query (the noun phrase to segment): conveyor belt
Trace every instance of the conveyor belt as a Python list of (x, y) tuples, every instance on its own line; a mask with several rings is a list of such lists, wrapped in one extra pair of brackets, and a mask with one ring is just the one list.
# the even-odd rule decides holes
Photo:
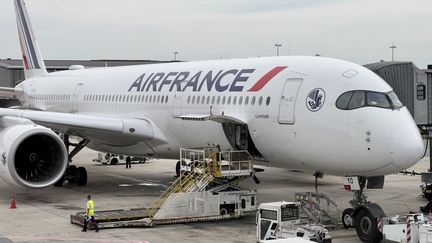
[[(100, 223), (104, 222), (127, 221), (137, 220), (142, 219), (146, 217), (145, 213), (147, 209), (143, 208), (138, 208), (140, 209), (117, 210), (95, 211), (95, 220)], [(84, 222), (85, 216), (85, 212), (79, 212), (75, 214), (70, 216), (70, 219), (71, 223), (77, 224), (82, 226)]]

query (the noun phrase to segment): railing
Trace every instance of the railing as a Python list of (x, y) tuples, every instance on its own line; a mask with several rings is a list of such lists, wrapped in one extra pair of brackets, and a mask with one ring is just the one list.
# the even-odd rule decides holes
[(191, 172), (182, 172), (181, 174), (165, 192), (163, 192), (161, 196), (153, 202), (147, 210), (146, 216), (153, 217), (157, 212), (164, 204), (171, 194), (179, 192), (188, 192), (199, 191), (204, 190), (207, 185), (211, 182), (212, 177), (207, 167), (208, 167), (206, 162), (201, 162), (197, 161), (192, 168)]

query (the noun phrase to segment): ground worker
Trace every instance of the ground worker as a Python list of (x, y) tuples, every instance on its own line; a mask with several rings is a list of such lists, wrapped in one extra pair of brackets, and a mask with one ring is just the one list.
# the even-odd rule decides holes
[(86, 232), (88, 223), (91, 222), (96, 230), (97, 233), (99, 230), (98, 224), (96, 222), (94, 216), (94, 209), (95, 207), (94, 202), (91, 198), (91, 195), (88, 195), (87, 198), (88, 201), (87, 202), (86, 212), (84, 225), (82, 231), (82, 232)]
[(131, 168), (131, 157), (127, 156), (126, 159), (126, 169), (129, 168)]

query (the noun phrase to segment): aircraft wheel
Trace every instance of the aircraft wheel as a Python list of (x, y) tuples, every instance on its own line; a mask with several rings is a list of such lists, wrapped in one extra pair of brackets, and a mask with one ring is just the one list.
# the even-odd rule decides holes
[(77, 173), (77, 167), (74, 165), (69, 165), (67, 171), (68, 169), (67, 174), (72, 176), (68, 176), (66, 180), (70, 183), (72, 184), (77, 183), (77, 179), (76, 179), (78, 171)]
[(85, 168), (83, 167), (78, 167), (77, 170), (78, 175), (77, 180), (77, 184), (82, 186), (86, 185), (87, 181), (87, 173)]
[(343, 211), (342, 216), (342, 223), (344, 228), (347, 229), (351, 227), (353, 227), (353, 220), (352, 216), (351, 216), (354, 210), (352, 209), (354, 208), (347, 208)]
[(116, 165), (118, 163), (118, 159), (117, 158), (113, 158), (112, 160), (111, 158), (110, 164), (112, 165)]
[(223, 208), (220, 210), (220, 215), (227, 215), (228, 213), (227, 209)]
[(376, 218), (373, 217), (371, 213), (366, 209), (364, 208), (359, 211), (355, 217), (355, 225), (357, 234), (360, 239), (364, 242), (373, 243), (377, 243), (382, 241), (383, 237), (382, 233), (379, 230), (376, 222)]

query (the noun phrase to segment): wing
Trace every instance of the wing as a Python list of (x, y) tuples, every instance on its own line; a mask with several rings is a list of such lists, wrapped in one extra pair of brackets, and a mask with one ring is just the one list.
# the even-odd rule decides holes
[(160, 131), (157, 125), (148, 119), (142, 118), (122, 118), (98, 116), (94, 115), (76, 114), (41, 111), (4, 108), (0, 108), (0, 116), (17, 117), (30, 120), (35, 123), (52, 129), (54, 131), (66, 134), (79, 136), (85, 138), (95, 139), (108, 144), (124, 145), (128, 145), (138, 141), (154, 139), (162, 143), (166, 143), (166, 139)]

